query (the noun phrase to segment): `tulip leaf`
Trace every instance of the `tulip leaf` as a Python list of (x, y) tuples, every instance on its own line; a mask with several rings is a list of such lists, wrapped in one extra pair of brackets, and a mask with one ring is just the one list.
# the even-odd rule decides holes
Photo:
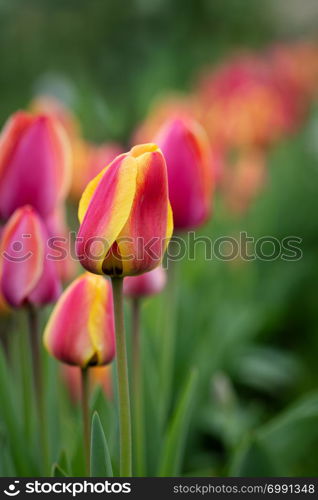
[(54, 463), (52, 467), (51, 476), (52, 477), (68, 477), (68, 474), (63, 470), (59, 464), (55, 463)]
[(168, 427), (164, 443), (162, 455), (159, 468), (159, 476), (177, 476), (180, 472), (181, 465), (191, 414), (193, 400), (197, 383), (198, 374), (196, 370), (192, 370), (187, 378)]
[(105, 435), (99, 416), (96, 411), (93, 416), (92, 422), (91, 439), (91, 455), (90, 466), (91, 468), (90, 473), (91, 477), (113, 477), (113, 473), (110, 455)]

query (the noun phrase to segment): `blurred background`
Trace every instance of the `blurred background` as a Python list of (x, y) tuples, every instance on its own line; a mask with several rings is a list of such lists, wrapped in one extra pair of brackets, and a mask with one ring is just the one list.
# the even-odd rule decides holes
[[(221, 192), (217, 192), (212, 220), (198, 234), (214, 237), (235, 236), (244, 231), (251, 237), (273, 236), (280, 240), (289, 235), (301, 238), (302, 258), (296, 262), (279, 259), (272, 261), (205, 261), (203, 249), (194, 262), (181, 262), (174, 396), (178, 396), (183, 381), (193, 366), (198, 367), (200, 380), (182, 468), (186, 475), (316, 475), (318, 463), (318, 163), (318, 111), (314, 98), (295, 132), (281, 136), (266, 153), (267, 174), (262, 188), (244, 210), (230, 210)], [(127, 149), (138, 125), (145, 119), (154, 100), (171, 92), (193, 92), (206, 68), (215, 67), (243, 51), (264, 52), (268, 47), (303, 40), (316, 41), (318, 21), (318, 3), (313, 0), (269, 0), (262, 2), (255, 0), (133, 0), (129, 2), (122, 0), (24, 0), (0, 0), (1, 105), (0, 110), (1, 124), (15, 109), (28, 107), (31, 100), (39, 94), (50, 94), (61, 100), (79, 118), (85, 139), (96, 142), (117, 141)], [(156, 440), (151, 431), (151, 424), (155, 418), (157, 381), (153, 363), (160, 348), (162, 298), (148, 300), (143, 311), (145, 325), (143, 333), (146, 383), (150, 403), (147, 407), (149, 468), (149, 475), (155, 471)], [(70, 424), (58, 431), (55, 421), (55, 430), (71, 441), (75, 433)], [(76, 220), (70, 215), (70, 223), (76, 230)]]

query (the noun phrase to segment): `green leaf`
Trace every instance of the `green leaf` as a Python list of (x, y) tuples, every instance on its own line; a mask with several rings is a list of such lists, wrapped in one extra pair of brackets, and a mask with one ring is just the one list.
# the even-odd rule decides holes
[(51, 476), (52, 477), (68, 477), (67, 473), (58, 465), (60, 464), (54, 463), (52, 467)]
[(90, 473), (91, 477), (113, 477), (113, 472), (112, 467), (111, 460), (106, 439), (102, 425), (99, 417), (96, 411), (93, 416), (92, 422), (91, 441), (91, 469)]
[(196, 388), (198, 375), (196, 370), (192, 370), (187, 378), (169, 425), (164, 443), (163, 452), (160, 463), (159, 470), (159, 476), (177, 476), (180, 471), (186, 439), (191, 416), (192, 404)]

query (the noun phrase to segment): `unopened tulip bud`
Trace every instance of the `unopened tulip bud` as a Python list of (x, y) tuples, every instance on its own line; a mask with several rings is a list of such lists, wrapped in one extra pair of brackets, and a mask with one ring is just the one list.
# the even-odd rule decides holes
[(44, 343), (49, 353), (60, 361), (83, 368), (90, 366), (103, 365), (110, 363), (113, 359), (115, 354), (115, 346), (112, 292), (110, 283), (102, 277), (86, 273), (75, 280), (62, 294), (53, 311), (44, 332)]
[(155, 139), (162, 151), (166, 159), (169, 185), (169, 196), (173, 212), (174, 226), (175, 230), (187, 230), (195, 228), (203, 224), (208, 218), (211, 212), (213, 179), (213, 174), (210, 145), (204, 130), (195, 120), (182, 118), (172, 120), (164, 124)]
[(57, 203), (65, 197), (69, 186), (70, 178), (70, 157), (68, 143), (63, 128), (53, 117), (44, 115), (33, 115), (23, 112), (16, 112), (8, 121), (0, 137), (0, 217), (6, 221), (17, 208), (27, 205), (33, 206), (41, 216), (45, 217), (53, 211)]
[(162, 153), (155, 144), (147, 144), (133, 147), (130, 152), (119, 156), (103, 170), (89, 183), (82, 196), (79, 207), (80, 228), (77, 236), (76, 251), (82, 265), (88, 270), (97, 274), (104, 274), (114, 277), (120, 277), (140, 274), (150, 271), (159, 265), (173, 230), (172, 214), (168, 198), (168, 188), (165, 159)]
[(5, 226), (1, 236), (1, 263), (0, 267), (1, 283), (1, 289), (5, 300), (10, 306), (19, 307), (26, 304), (43, 305), (55, 301), (60, 294), (61, 288), (55, 263), (48, 258), (48, 233), (43, 221), (32, 207), (26, 206), (15, 211)]
[(129, 276), (124, 279), (124, 285), (123, 287), (124, 295), (131, 298), (140, 298), (149, 296), (157, 294), (161, 292), (165, 287), (167, 278), (166, 273), (163, 268), (160, 266), (147, 273), (142, 274), (138, 276)]

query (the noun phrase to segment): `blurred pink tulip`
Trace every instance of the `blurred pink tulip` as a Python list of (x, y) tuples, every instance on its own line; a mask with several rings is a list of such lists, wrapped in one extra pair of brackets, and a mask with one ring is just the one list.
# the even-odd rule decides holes
[(240, 152), (235, 162), (226, 166), (223, 176), (221, 186), (222, 193), (227, 206), (233, 213), (241, 214), (247, 211), (251, 204), (263, 188), (266, 181), (266, 156), (264, 152), (259, 150), (252, 149), (246, 151)]
[(166, 273), (162, 267), (158, 267), (153, 270), (147, 273), (142, 274), (138, 276), (129, 276), (124, 279), (124, 283), (123, 287), (124, 295), (131, 298), (140, 298), (160, 293), (165, 287), (167, 278)]
[(33, 115), (23, 112), (16, 112), (7, 122), (0, 137), (0, 217), (6, 221), (17, 208), (26, 205), (32, 205), (42, 217), (46, 217), (53, 211), (58, 203), (65, 198), (69, 187), (70, 179), (70, 158), (68, 141), (62, 127), (54, 118), (44, 115)]
[(244, 54), (222, 65), (214, 70), (205, 73), (200, 82), (198, 92), (201, 104), (202, 114), (202, 121), (208, 133), (212, 143), (227, 148), (266, 147), (278, 139), (285, 133), (290, 130), (291, 124), (294, 119), (294, 112), (293, 107), (289, 106), (288, 87), (282, 92), (278, 85), (271, 64), (265, 59), (253, 54)]
[(191, 119), (181, 118), (176, 118), (165, 123), (156, 136), (155, 141), (163, 152), (167, 165), (169, 192), (169, 197), (173, 213), (174, 224), (175, 230), (188, 230), (199, 226), (206, 222), (211, 213), (213, 189), (213, 172), (210, 145), (206, 133), (199, 123)]
[(109, 363), (113, 360), (115, 353), (114, 325), (112, 292), (110, 282), (103, 278), (89, 273), (85, 273), (72, 282), (64, 292), (54, 308), (46, 327), (44, 334), (44, 343), (49, 353), (60, 361), (85, 368), (89, 366), (104, 365)]
[(29, 206), (25, 206), (15, 211), (3, 229), (1, 240), (1, 261), (0, 265), (1, 289), (5, 300), (10, 306), (19, 307), (28, 303), (36, 305), (41, 305), (53, 302), (57, 299), (61, 291), (61, 287), (55, 263), (48, 258), (48, 233), (45, 225), (34, 209)]

